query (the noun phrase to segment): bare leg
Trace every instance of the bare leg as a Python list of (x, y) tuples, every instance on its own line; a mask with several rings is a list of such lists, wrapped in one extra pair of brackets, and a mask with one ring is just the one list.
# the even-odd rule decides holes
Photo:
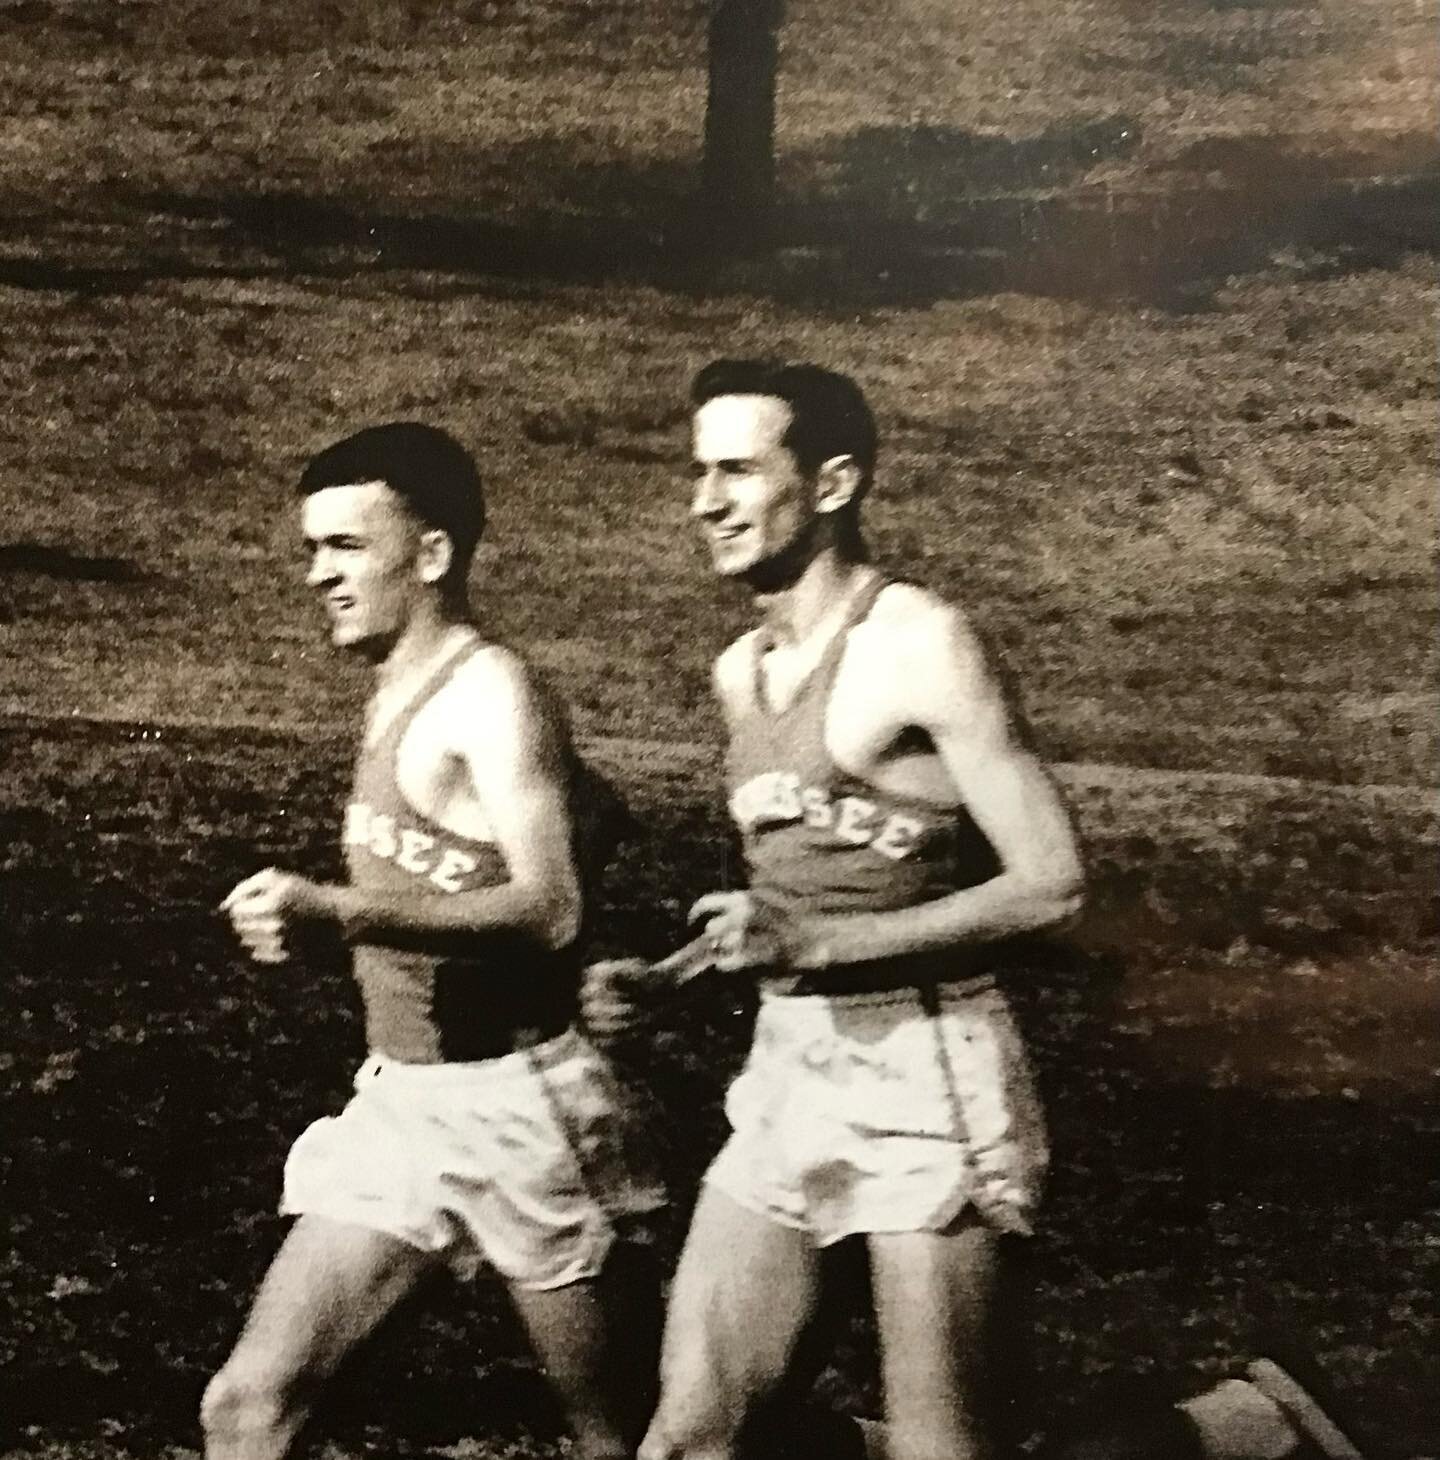
[(598, 1281), (580, 1281), (558, 1289), (536, 1290), (511, 1286), (511, 1296), (544, 1370), (559, 1399), (576, 1444), (573, 1453), (581, 1460), (622, 1460), (633, 1455), (649, 1393), (644, 1387), (627, 1385), (628, 1372), (641, 1366), (623, 1363), (620, 1348), (638, 1343), (645, 1349), (644, 1362), (654, 1362), (653, 1332), (624, 1330), (617, 1321), (628, 1305), (622, 1306), (623, 1294), (610, 1301), (604, 1276)]
[(701, 1194), (671, 1292), (662, 1351), (660, 1404), (639, 1453), (641, 1460), (735, 1460), (742, 1427), (758, 1402), (771, 1393), (784, 1375), (799, 1336), (814, 1307), (818, 1284), (819, 1257), (808, 1237), (744, 1209), (712, 1186), (704, 1187)]
[(316, 1216), (304, 1216), (292, 1228), (263, 1281), (240, 1338), (228, 1360), (208, 1386), (202, 1404), (207, 1460), (280, 1460), (306, 1421), (316, 1390), (429, 1270), (432, 1259), (388, 1236)]
[(997, 1234), (975, 1223), (951, 1233), (874, 1234), (869, 1238), (886, 1401), (886, 1448), (890, 1460), (981, 1460), (990, 1453), (980, 1406), (986, 1360), (985, 1333), (995, 1275)]

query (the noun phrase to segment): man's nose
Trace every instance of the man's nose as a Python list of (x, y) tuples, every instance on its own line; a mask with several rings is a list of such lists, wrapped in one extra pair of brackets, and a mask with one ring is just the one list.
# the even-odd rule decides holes
[(319, 587), (336, 580), (336, 575), (333, 556), (326, 548), (318, 548), (313, 553), (306, 580), (308, 587)]
[(695, 477), (691, 510), (693, 516), (703, 519), (716, 517), (724, 512), (726, 504), (720, 473), (712, 469)]

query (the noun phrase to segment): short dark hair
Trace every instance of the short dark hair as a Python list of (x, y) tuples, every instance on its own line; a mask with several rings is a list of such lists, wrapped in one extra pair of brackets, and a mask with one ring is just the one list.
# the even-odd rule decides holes
[(861, 483), (857, 498), (867, 490), (873, 477), (878, 448), (875, 419), (858, 384), (846, 375), (811, 364), (765, 359), (717, 359), (699, 370), (692, 383), (690, 397), (694, 410), (720, 395), (758, 395), (778, 398), (788, 406), (792, 417), (781, 443), (792, 452), (801, 471), (810, 475), (833, 456), (851, 455), (861, 470)]
[(485, 504), (481, 478), (474, 459), (462, 444), (443, 429), (415, 422), (392, 422), (363, 429), (321, 450), (303, 470), (297, 489), (305, 497), (330, 487), (382, 481), (398, 494), (423, 525), (444, 531), (451, 541), (454, 559), (448, 581), (463, 581), (485, 526)]

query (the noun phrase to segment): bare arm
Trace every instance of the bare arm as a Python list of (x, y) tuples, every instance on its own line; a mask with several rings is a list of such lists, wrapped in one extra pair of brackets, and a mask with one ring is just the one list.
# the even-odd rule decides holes
[(243, 883), (227, 900), (234, 920), (237, 909), (290, 922), (316, 921), (336, 924), (348, 939), (444, 952), (465, 946), (479, 934), (518, 933), (550, 948), (560, 948), (574, 940), (581, 918), (581, 896), (574, 856), (563, 732), (517, 660), (507, 655), (483, 655), (471, 661), (446, 691), (447, 722), (459, 728), (451, 750), (459, 756), (510, 874), (506, 882), (444, 896), (425, 891), (382, 891), (339, 884), (321, 884), (270, 869)]
[(1054, 926), (1077, 913), (1083, 896), (1079, 852), (1067, 812), (1051, 780), (1036, 759), (1020, 742), (1000, 687), (975, 636), (957, 610), (933, 604), (897, 640), (883, 692), (896, 696), (903, 721), (925, 730), (972, 818), (993, 846), (1001, 871), (986, 882), (913, 907), (890, 912), (814, 918), (801, 925), (789, 961), (793, 967), (818, 968), (979, 943)]

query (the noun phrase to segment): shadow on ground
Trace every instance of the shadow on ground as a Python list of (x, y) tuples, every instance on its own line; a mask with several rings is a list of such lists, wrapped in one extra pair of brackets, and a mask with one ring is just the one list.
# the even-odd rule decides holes
[(64, 582), (131, 583), (143, 580), (147, 576), (133, 560), (113, 556), (80, 554), (64, 546), (25, 540), (0, 544), (0, 577), (32, 577)]
[[(532, 158), (520, 146), (511, 160), (542, 196), (568, 201), (514, 212), (403, 211), (390, 200), (258, 190), (214, 195), (115, 192), (103, 260), (86, 259), (86, 221), (71, 229), (64, 247), (0, 256), (0, 284), (118, 293), (164, 278), (364, 274), (424, 271), (582, 283), (625, 280), (681, 291), (735, 287), (821, 307), (911, 303), (1008, 289), (1067, 297), (1129, 297), (1173, 307), (1202, 307), (1217, 281), (1284, 253), (1313, 254), (1316, 272), (1392, 264), (1404, 251), (1434, 249), (1440, 240), (1440, 151), (1429, 137), (1387, 134), (1361, 148), (1346, 139), (1256, 135), (1202, 139), (1168, 163), (1108, 184), (1089, 177), (1099, 164), (1124, 160), (1140, 143), (1138, 123), (1114, 116), (1011, 140), (934, 126), (864, 128), (818, 151), (786, 159), (781, 200), (768, 226), (746, 226), (708, 211), (688, 191), (684, 170), (607, 164), (576, 168), (551, 149)], [(114, 252), (116, 218), (135, 221), (134, 242)]]

